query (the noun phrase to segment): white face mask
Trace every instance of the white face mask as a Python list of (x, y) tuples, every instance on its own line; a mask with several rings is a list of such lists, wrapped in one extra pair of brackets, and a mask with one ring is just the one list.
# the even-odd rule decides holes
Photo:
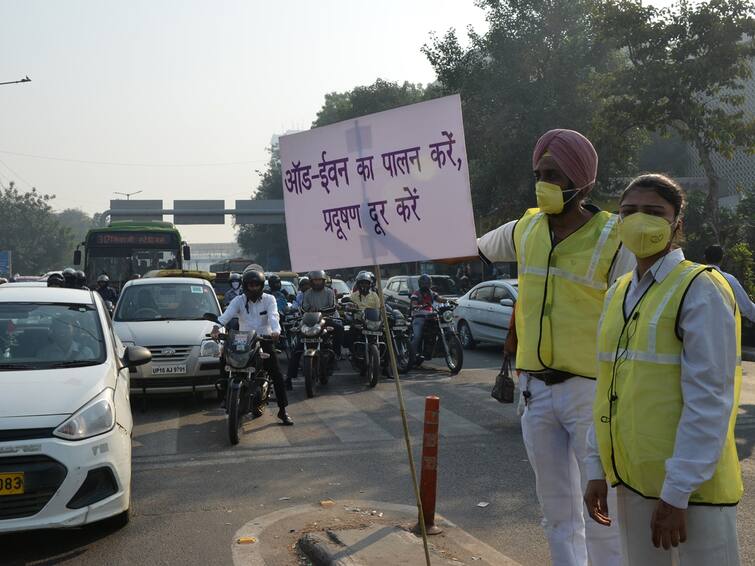
[(240, 283), (236, 281), (232, 281), (234, 282), (231, 282), (231, 287), (235, 290), (239, 289), (240, 285)]

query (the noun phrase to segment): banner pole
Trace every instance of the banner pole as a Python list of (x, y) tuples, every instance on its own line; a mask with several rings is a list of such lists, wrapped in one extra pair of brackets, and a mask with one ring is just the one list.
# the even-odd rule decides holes
[(412, 451), (410, 436), (400, 381), (395, 352), (389, 326), (383, 292), (380, 265), (375, 265), (376, 286), (381, 305), (381, 313), (390, 363), (390, 367), (395, 383), (405, 439), (411, 476), (418, 512), (418, 521), (422, 538), (426, 562), (426, 566), (431, 566), (426, 528), (420, 493)]

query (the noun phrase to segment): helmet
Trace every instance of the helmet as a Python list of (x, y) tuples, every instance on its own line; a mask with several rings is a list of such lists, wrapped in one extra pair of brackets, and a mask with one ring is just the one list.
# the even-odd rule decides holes
[(98, 284), (105, 284), (106, 287), (109, 282), (109, 278), (106, 274), (102, 274), (98, 276), (97, 281)]
[(65, 285), (67, 287), (74, 288), (76, 281), (76, 271), (72, 268), (68, 267), (62, 271), (62, 275), (64, 279)]
[(371, 283), (372, 283), (372, 278), (370, 273), (368, 272), (361, 272), (357, 275), (356, 280), (357, 284), (358, 283), (362, 281), (367, 281)]
[(419, 288), (422, 289), (426, 289), (430, 288), (431, 284), (431, 279), (429, 275), (427, 274), (423, 274), (419, 277), (418, 284)]
[(254, 270), (249, 270), (244, 272), (242, 279), (242, 284), (245, 290), (248, 284), (254, 282), (258, 283), (260, 287), (264, 286), (265, 278), (264, 274), (260, 271)]
[(129, 277), (129, 280), (141, 279), (141, 275), (139, 273), (135, 273)]
[(308, 274), (313, 290), (319, 291), (325, 288), (326, 278), (327, 277), (325, 271), (321, 270), (313, 270)]
[(365, 290), (365, 295), (373, 285), (372, 277), (371, 279), (369, 272), (363, 272), (357, 275), (356, 281), (356, 285), (357, 289), (361, 290)]
[(276, 291), (280, 290), (282, 286), (281, 279), (277, 274), (271, 274), (268, 278), (268, 285), (272, 291)]
[(81, 270), (76, 270), (75, 275), (76, 283), (81, 286), (85, 286), (86, 284), (86, 277), (85, 273)]
[(302, 288), (305, 286), (308, 288), (311, 287), (311, 282), (308, 276), (301, 276), (298, 281), (298, 285), (301, 290), (306, 290)]
[(9, 281), (4, 277), (0, 277), (0, 285), (3, 284), (7, 283)]
[(63, 275), (59, 273), (55, 272), (49, 275), (47, 281), (47, 287), (64, 287), (65, 281)]
[(238, 273), (234, 272), (230, 274), (229, 281), (232, 282), (236, 281), (241, 282), (241, 275)]

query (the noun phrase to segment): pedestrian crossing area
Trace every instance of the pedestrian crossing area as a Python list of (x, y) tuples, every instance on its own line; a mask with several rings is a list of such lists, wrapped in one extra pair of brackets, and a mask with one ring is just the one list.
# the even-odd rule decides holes
[[(143, 414), (135, 413), (133, 444), (134, 469), (138, 471), (141, 465), (147, 468), (160, 464), (200, 462), (217, 458), (224, 461), (250, 456), (250, 452), (260, 457), (280, 458), (287, 453), (301, 457), (319, 457), (345, 451), (355, 453), (379, 450), (390, 452), (404, 449), (404, 437), (395, 383), (390, 380), (382, 380), (375, 389), (370, 389), (353, 375), (340, 375), (336, 373), (327, 386), (320, 388), (314, 398), (307, 399), (303, 390), (303, 379), (295, 380), (295, 391), (289, 394), (289, 412), (296, 424), (292, 427), (280, 426), (275, 416), (278, 407), (272, 402), (262, 417), (244, 422), (240, 445), (233, 447), (229, 446), (225, 412), (214, 402), (206, 401), (193, 408), (191, 399), (173, 408), (164, 400), (150, 415), (150, 408)], [(446, 443), (475, 441), (490, 442), (502, 425), (518, 427), (513, 405), (501, 405), (490, 397), (489, 383), (458, 383), (429, 375), (418, 374), (402, 381), (402, 390), (409, 429), (415, 448), (421, 446), (423, 427), (425, 396), (435, 394), (441, 398), (440, 427), (441, 441)]]

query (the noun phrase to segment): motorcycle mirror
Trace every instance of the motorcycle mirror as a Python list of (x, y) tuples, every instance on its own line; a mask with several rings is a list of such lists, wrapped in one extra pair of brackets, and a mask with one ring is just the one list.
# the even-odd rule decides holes
[(218, 318), (216, 314), (207, 312), (209, 313), (204, 313), (202, 318), (205, 320), (211, 321), (216, 323), (218, 322)]

